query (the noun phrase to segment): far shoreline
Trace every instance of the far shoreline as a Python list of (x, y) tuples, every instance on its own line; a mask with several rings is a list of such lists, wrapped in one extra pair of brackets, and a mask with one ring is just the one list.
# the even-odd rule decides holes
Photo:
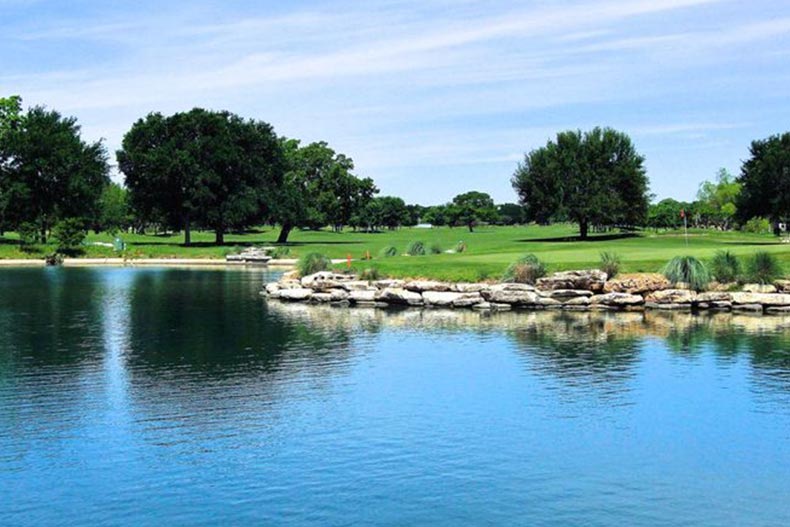
[[(279, 269), (292, 269), (298, 260), (290, 259), (271, 260), (265, 264), (258, 264), (242, 262), (235, 262), (217, 258), (137, 258), (133, 259), (115, 258), (65, 258), (61, 266), (66, 267), (100, 267), (111, 266), (126, 267), (149, 266), (174, 266), (221, 267), (262, 268), (273, 267)], [(0, 259), (0, 268), (21, 267), (46, 267), (47, 265), (44, 259)], [(332, 263), (341, 263), (346, 260), (337, 260)]]

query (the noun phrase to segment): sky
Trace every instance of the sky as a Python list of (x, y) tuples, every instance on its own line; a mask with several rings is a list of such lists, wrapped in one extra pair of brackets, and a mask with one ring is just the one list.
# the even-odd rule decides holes
[(278, 134), (309, 142), (322, 140), (354, 159), (358, 176), (372, 177), (384, 195), (399, 195), (409, 203), (439, 204), (468, 189), (489, 192), (497, 202), (516, 201), (509, 179), (526, 152), (544, 145), (561, 130), (609, 126), (629, 134), (643, 156), (655, 198), (693, 199), (701, 181), (714, 178), (720, 166), (737, 175), (751, 141), (790, 129), (790, 3), (785, 0), (556, 0), (548, 1), (395, 0), (358, 2), (268, 1), (135, 2), (0, 0), (0, 96), (20, 94), (26, 106), (43, 105), (78, 118), (86, 140), (104, 140), (112, 159), (131, 123), (153, 110), (167, 114), (196, 107), (225, 110), (271, 123)]

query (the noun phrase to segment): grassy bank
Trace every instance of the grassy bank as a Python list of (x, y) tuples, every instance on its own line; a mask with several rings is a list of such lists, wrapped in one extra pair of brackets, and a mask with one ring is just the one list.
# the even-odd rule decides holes
[[(688, 243), (682, 232), (644, 232), (634, 235), (617, 233), (593, 236), (589, 241), (577, 241), (577, 229), (571, 225), (556, 225), (547, 227), (482, 227), (471, 233), (461, 228), (403, 229), (378, 233), (332, 232), (293, 232), (289, 245), (291, 258), (310, 252), (319, 252), (334, 258), (345, 258), (348, 254), (356, 261), (369, 252), (374, 260), (367, 262), (354, 261), (357, 268), (376, 267), (385, 275), (404, 277), (427, 277), (452, 280), (474, 280), (498, 277), (509, 263), (525, 253), (534, 253), (548, 264), (550, 271), (597, 266), (601, 251), (611, 251), (620, 254), (623, 271), (656, 271), (674, 255), (692, 255), (707, 260), (718, 250), (725, 249), (744, 257), (758, 250), (773, 253), (784, 266), (785, 272), (790, 272), (790, 244), (782, 244), (775, 236), (699, 230), (689, 232)], [(182, 246), (182, 235), (122, 235), (128, 247), (125, 256), (132, 258), (220, 258), (239, 247), (255, 245), (272, 245), (278, 234), (278, 229), (262, 228), (242, 234), (228, 234), (226, 246), (213, 246), (213, 232), (193, 233), (193, 246)], [(39, 246), (30, 251), (22, 250), (14, 233), (7, 233), (0, 241), (0, 258), (43, 258), (44, 254), (54, 251), (54, 246)], [(118, 253), (107, 247), (88, 245), (83, 252), (84, 257), (118, 257)], [(424, 256), (402, 256), (412, 241), (423, 241), (428, 254)], [(460, 254), (430, 254), (430, 247), (435, 245), (443, 250), (454, 249), (461, 240), (467, 245), (467, 251)], [(112, 242), (112, 236), (104, 234), (90, 234), (88, 242)], [(398, 256), (382, 257), (379, 253), (388, 246), (396, 247)]]

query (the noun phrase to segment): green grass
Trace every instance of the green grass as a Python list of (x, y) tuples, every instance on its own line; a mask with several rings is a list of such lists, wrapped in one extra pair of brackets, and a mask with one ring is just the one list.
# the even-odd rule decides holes
[[(536, 226), (516, 227), (479, 227), (472, 233), (463, 228), (404, 229), (374, 233), (315, 231), (293, 231), (289, 245), (291, 259), (313, 251), (344, 260), (348, 254), (357, 261), (368, 251), (374, 257), (372, 262), (354, 262), (361, 269), (375, 265), (383, 275), (402, 277), (422, 277), (453, 280), (474, 280), (500, 277), (509, 264), (528, 252), (534, 254), (547, 264), (549, 271), (599, 267), (600, 253), (606, 251), (617, 252), (622, 262), (620, 272), (658, 272), (674, 256), (690, 255), (709, 263), (716, 251), (725, 250), (744, 258), (758, 251), (764, 251), (775, 255), (786, 275), (790, 269), (790, 244), (783, 244), (772, 235), (696, 230), (689, 231), (688, 247), (682, 232), (645, 232), (632, 236), (616, 234), (593, 235), (589, 241), (581, 242), (576, 239), (578, 232), (575, 226), (562, 224), (545, 227)], [(273, 245), (279, 231), (266, 226), (245, 234), (227, 235), (225, 247), (212, 246), (214, 235), (210, 232), (193, 232), (194, 246), (184, 248), (182, 235), (157, 236), (121, 235), (129, 248), (127, 252), (128, 257), (221, 258), (233, 248), (252, 245)], [(41, 258), (54, 250), (54, 245), (39, 247), (37, 252), (28, 253), (21, 251), (16, 234), (8, 233), (0, 241), (0, 258)], [(404, 256), (410, 242), (421, 239), (428, 248), (433, 244), (452, 249), (462, 240), (469, 248), (462, 254), (430, 254), (423, 256)], [(110, 248), (89, 246), (83, 251), (85, 257), (108, 257), (119, 256)], [(105, 234), (90, 234), (88, 241), (112, 242), (112, 236)], [(392, 245), (399, 251), (395, 257), (380, 257), (380, 250)]]

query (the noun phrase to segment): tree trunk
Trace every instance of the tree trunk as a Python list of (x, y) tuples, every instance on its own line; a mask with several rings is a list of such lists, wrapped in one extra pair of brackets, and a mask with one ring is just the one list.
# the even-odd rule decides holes
[(191, 226), (189, 216), (186, 216), (184, 220), (184, 244), (188, 247), (191, 243)]
[(216, 235), (215, 240), (215, 244), (218, 245), (223, 245), (224, 243), (224, 229), (217, 229), (215, 232)]
[(46, 220), (42, 220), (40, 232), (40, 243), (42, 244), (46, 244), (47, 240), (47, 224)]
[(584, 220), (580, 221), (580, 239), (585, 241), (588, 237), (588, 224), (587, 220)]
[(289, 235), (293, 227), (285, 223), (281, 228), (277, 241), (278, 244), (282, 244), (286, 243)]
[(468, 222), (468, 228), (470, 233), (474, 231), (473, 230), (474, 224), (470, 222), (469, 224)]

